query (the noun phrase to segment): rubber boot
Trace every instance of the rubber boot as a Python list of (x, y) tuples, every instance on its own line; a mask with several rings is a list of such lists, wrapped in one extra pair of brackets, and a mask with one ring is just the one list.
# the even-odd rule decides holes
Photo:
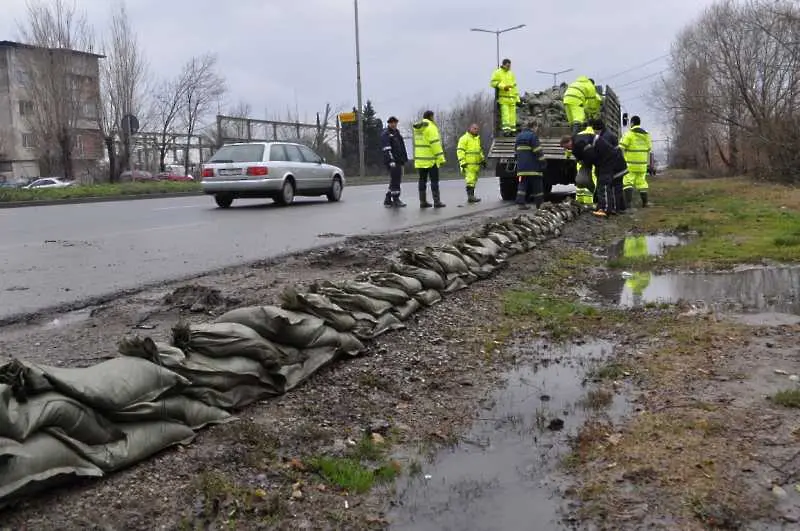
[(476, 197), (475, 196), (475, 191), (474, 187), (468, 187), (470, 186), (466, 187), (466, 188), (468, 200), (468, 203), (477, 203), (481, 201), (481, 199)]
[(392, 202), (393, 206), (399, 208), (405, 207), (408, 205), (401, 200), (399, 195), (396, 195), (392, 197)]
[(544, 201), (544, 197), (542, 196), (538, 196), (534, 197), (534, 203), (537, 210), (541, 208)]
[(633, 195), (634, 191), (633, 188), (626, 188), (624, 191), (624, 200), (626, 205), (626, 209), (632, 209), (633, 207)]
[(433, 206), (433, 205), (428, 202), (427, 199), (427, 192), (424, 190), (420, 190), (419, 193), (420, 208), (429, 208)]
[(640, 192), (640, 196), (642, 201), (642, 207), (647, 209), (648, 205), (648, 193), (646, 192)]
[(386, 207), (392, 207), (393, 205), (391, 194), (391, 192), (387, 192), (384, 200), (383, 205)]
[(443, 208), (447, 205), (440, 201), (440, 192), (437, 188), (437, 190), (432, 190), (432, 194), (434, 203), (433, 204), (434, 208)]

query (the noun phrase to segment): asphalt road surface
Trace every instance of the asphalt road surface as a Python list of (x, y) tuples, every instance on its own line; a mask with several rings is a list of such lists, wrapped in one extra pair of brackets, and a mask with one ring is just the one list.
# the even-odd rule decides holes
[(419, 210), (415, 182), (403, 184), (403, 197), (409, 206), (403, 209), (387, 209), (381, 204), (386, 185), (347, 187), (341, 203), (329, 203), (323, 198), (298, 198), (293, 206), (279, 207), (268, 200), (238, 200), (230, 210), (217, 209), (211, 196), (0, 209), (0, 319), (69, 304), (153, 283), (186, 277), (225, 267), (277, 256), (343, 240), (347, 236), (387, 232), (501, 207), (497, 178), (487, 177), (478, 182), (477, 194), (484, 200), (478, 204), (464, 206), (465, 194), (462, 181), (442, 181), (442, 198), (448, 208)]

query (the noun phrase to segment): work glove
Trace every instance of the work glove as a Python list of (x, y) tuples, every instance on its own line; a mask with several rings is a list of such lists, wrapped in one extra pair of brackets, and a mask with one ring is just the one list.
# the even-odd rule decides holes
[(484, 159), (481, 163), (481, 167), (485, 169), (487, 168), (487, 161), (485, 160)]
[(466, 165), (461, 165), (460, 168), (462, 173), (466, 173)]
[(394, 162), (390, 162), (389, 165), (390, 168), (394, 168), (396, 167), (396, 163)]

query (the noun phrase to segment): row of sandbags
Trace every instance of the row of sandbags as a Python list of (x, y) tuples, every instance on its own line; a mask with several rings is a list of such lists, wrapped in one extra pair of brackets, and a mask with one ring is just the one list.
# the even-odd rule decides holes
[(337, 357), (353, 357), (365, 351), (365, 343), (386, 332), (398, 329), (418, 310), (438, 303), (445, 294), (457, 291), (505, 266), (508, 256), (530, 250), (543, 240), (560, 234), (560, 226), (579, 215), (580, 207), (567, 201), (499, 223), (491, 223), (449, 245), (402, 251), (386, 271), (366, 272), (351, 280), (318, 280), (303, 290), (292, 288), (285, 291), (280, 306), (261, 306), (233, 309), (207, 324), (175, 326), (170, 343), (158, 343), (149, 338), (128, 337), (118, 343), (121, 356), (87, 368), (58, 368), (14, 360), (0, 367), (0, 506), (71, 477), (99, 477), (142, 460), (168, 446), (190, 442), (196, 430), (208, 425), (234, 420), (230, 413), (261, 399), (288, 392)]

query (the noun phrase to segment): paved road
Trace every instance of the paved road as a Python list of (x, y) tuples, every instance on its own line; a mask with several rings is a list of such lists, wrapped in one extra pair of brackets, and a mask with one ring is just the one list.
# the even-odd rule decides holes
[(415, 183), (405, 184), (403, 192), (409, 208), (387, 210), (381, 204), (385, 185), (347, 187), (341, 203), (329, 203), (324, 200), (298, 198), (296, 204), (286, 208), (277, 207), (268, 200), (239, 200), (228, 210), (218, 210), (210, 196), (34, 207), (0, 210), (0, 319), (72, 303), (143, 285), (182, 277), (339, 241), (345, 236), (370, 234), (423, 224), (502, 206), (496, 178), (484, 178), (477, 189), (484, 202), (459, 208), (464, 202), (463, 182), (459, 181), (442, 181), (442, 196), (448, 207), (440, 210), (420, 210), (417, 205)]

